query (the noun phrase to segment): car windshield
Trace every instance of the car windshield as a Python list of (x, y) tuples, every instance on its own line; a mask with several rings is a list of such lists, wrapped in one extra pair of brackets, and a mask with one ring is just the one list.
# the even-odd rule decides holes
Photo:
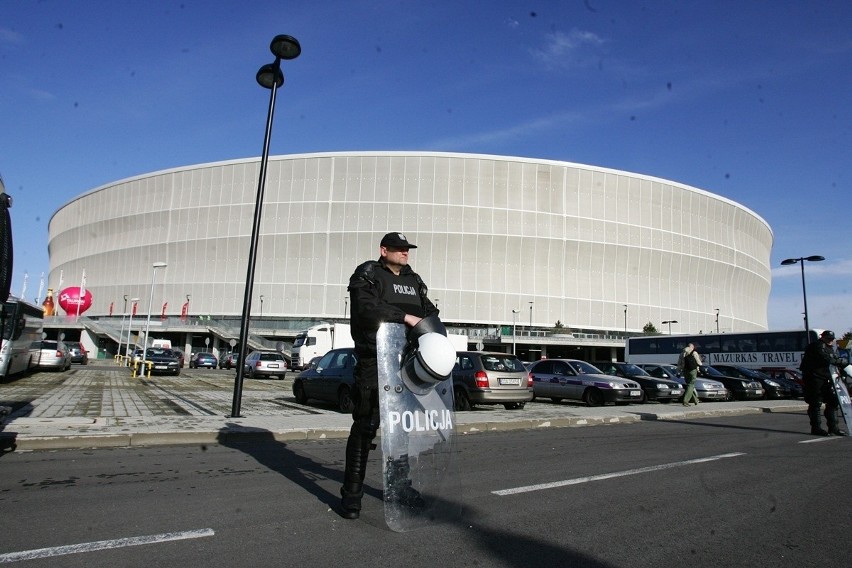
[(260, 355), (259, 359), (263, 361), (279, 361), (283, 360), (283, 356), (279, 354), (275, 353), (265, 353)]
[(648, 373), (643, 369), (634, 364), (626, 364), (621, 366), (623, 373), (631, 375), (648, 375)]
[(483, 368), (488, 371), (525, 371), (525, 368), (518, 358), (511, 356), (487, 355), (483, 355), (481, 359), (482, 359)]
[(757, 372), (750, 369), (741, 367), (736, 368), (743, 376), (754, 379), (758, 379), (762, 378), (761, 374)]
[(714, 376), (725, 376), (725, 375), (716, 369), (712, 367), (706, 366), (708, 367), (704, 367), (704, 371), (707, 375)]
[(572, 361), (570, 364), (577, 374), (603, 374), (598, 368), (588, 363), (581, 361)]
[(168, 349), (151, 348), (146, 351), (146, 356), (151, 356), (172, 357), (176, 357), (176, 355), (173, 351)]

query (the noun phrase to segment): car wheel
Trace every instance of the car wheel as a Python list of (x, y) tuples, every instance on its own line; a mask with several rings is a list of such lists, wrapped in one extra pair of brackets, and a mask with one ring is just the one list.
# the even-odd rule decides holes
[(342, 386), (338, 392), (338, 408), (340, 412), (345, 413), (352, 413), (354, 409), (354, 403), (352, 399), (350, 389), (346, 386)]
[(671, 403), (673, 399), (669, 398), (665, 399), (658, 399), (658, 403), (659, 402), (663, 404), (667, 404)]
[(308, 399), (305, 392), (303, 384), (300, 382), (296, 382), (293, 386), (293, 392), (296, 402), (300, 404), (306, 404)]
[(642, 404), (647, 404), (649, 401), (647, 394), (643, 389), (642, 391), (642, 396), (640, 402)]
[(515, 402), (513, 403), (504, 403), (504, 408), (507, 410), (522, 410), (525, 406), (525, 402)]
[(560, 403), (563, 399), (562, 397), (551, 397), (552, 402), (556, 403)]
[[(587, 405), (591, 407), (595, 407), (603, 405), (604, 401), (604, 397), (600, 390), (593, 388), (587, 390), (584, 394), (584, 398)], [(644, 398), (644, 392), (643, 395)]]
[(463, 388), (459, 387), (454, 390), (454, 411), (470, 411), (472, 406), (470, 400), (466, 392)]

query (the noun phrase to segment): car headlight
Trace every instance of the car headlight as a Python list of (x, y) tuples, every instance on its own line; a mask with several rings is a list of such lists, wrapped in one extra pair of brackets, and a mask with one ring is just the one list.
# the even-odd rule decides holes
[(659, 389), (669, 389), (670, 387), (669, 385), (664, 383), (660, 383), (655, 386)]
[(770, 380), (764, 380), (765, 384), (776, 388), (780, 387), (780, 384), (774, 381)]
[(740, 381), (742, 388), (749, 388), (749, 383), (745, 381)]

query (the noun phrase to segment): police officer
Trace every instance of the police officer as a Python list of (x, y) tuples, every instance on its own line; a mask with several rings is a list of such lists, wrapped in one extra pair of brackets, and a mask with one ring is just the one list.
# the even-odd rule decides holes
[[(360, 513), (366, 467), (369, 451), (376, 448), (373, 442), (380, 424), (378, 390), (378, 374), (376, 334), (382, 322), (403, 323), (410, 327), (415, 326), (422, 318), (438, 314), (438, 310), (427, 296), (427, 286), (408, 264), (409, 250), (417, 247), (409, 242), (403, 233), (393, 232), (385, 235), (380, 242), (380, 258), (375, 261), (367, 261), (358, 266), (350, 278), (349, 286), (351, 309), (351, 332), (358, 360), (355, 370), (355, 383), (353, 421), (346, 447), (346, 462), (341, 497), (342, 517), (356, 520)], [(423, 500), (410, 485), (400, 488), (406, 494), (399, 497), (412, 502)], [(407, 464), (391, 464), (403, 470)]]
[[(800, 367), (803, 374), (804, 386), (804, 397), (808, 405), (808, 414), (811, 426), (811, 434), (821, 436), (835, 435), (843, 436), (847, 433), (839, 429), (837, 419), (838, 400), (832, 384), (831, 365), (844, 366), (842, 361), (835, 353), (832, 347), (836, 335), (830, 330), (826, 330), (821, 333), (819, 340), (813, 342), (805, 349)], [(825, 403), (824, 415), (826, 419), (828, 430), (824, 430), (821, 425), (820, 412), (823, 403)]]

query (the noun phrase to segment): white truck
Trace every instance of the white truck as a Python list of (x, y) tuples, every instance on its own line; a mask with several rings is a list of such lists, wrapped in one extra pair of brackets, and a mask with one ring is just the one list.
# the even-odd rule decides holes
[(339, 323), (332, 324), (322, 323), (311, 327), (298, 333), (291, 350), (291, 367), (295, 370), (305, 369), (310, 361), (315, 357), (321, 356), (332, 349), (344, 347), (354, 347), (354, 342), (351, 336), (350, 325)]

